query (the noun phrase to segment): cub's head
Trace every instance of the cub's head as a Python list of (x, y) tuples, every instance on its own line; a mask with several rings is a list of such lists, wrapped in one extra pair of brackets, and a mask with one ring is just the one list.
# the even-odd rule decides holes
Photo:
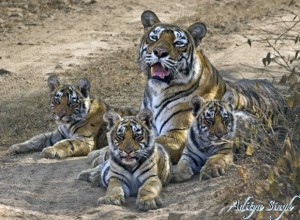
[(197, 134), (206, 140), (215, 141), (222, 139), (227, 139), (233, 137), (235, 133), (236, 125), (234, 114), (233, 106), (230, 101), (226, 100), (210, 100), (206, 101), (200, 97), (194, 97), (191, 102), (193, 109), (193, 113), (195, 120), (192, 126), (195, 131), (197, 131)]
[(141, 19), (145, 32), (140, 44), (139, 51), (139, 60), (142, 70), (146, 72), (149, 79), (156, 83), (177, 84), (189, 82), (193, 77), (192, 67), (193, 67), (195, 55), (194, 51), (201, 41), (201, 40), (206, 34), (207, 30), (205, 25), (199, 22), (192, 25), (186, 29), (172, 24), (165, 24), (160, 22), (160, 21), (154, 12), (148, 10), (143, 12)]
[(137, 116), (126, 116), (122, 118), (117, 113), (110, 111), (106, 112), (103, 117), (108, 126), (109, 131), (107, 135), (111, 157), (113, 158), (121, 164), (129, 167), (133, 167), (146, 159), (151, 155), (154, 149), (154, 139), (153, 134), (151, 130), (152, 112), (148, 109), (142, 109)]
[(57, 76), (50, 76), (48, 79), (48, 85), (50, 92), (50, 108), (53, 116), (55, 120), (58, 124), (67, 123), (78, 121), (85, 119), (88, 113), (90, 102), (89, 95), (90, 87), (90, 83), (86, 78), (82, 78), (78, 81), (76, 86), (72, 85), (61, 85)]

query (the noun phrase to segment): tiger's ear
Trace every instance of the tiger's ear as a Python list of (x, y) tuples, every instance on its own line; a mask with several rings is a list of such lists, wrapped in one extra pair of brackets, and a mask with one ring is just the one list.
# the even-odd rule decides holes
[(205, 24), (200, 22), (198, 22), (192, 25), (187, 29), (192, 36), (194, 40), (196, 47), (198, 46), (201, 41), (204, 36), (205, 38), (206, 32), (207, 34), (207, 29)]
[(56, 88), (61, 85), (60, 84), (58, 77), (56, 75), (52, 75), (51, 77), (50, 75), (47, 81), (48, 86), (50, 90), (50, 92), (53, 92), (55, 89)]
[(82, 94), (85, 98), (88, 98), (90, 93), (90, 83), (88, 79), (86, 78), (83, 78), (79, 79), (77, 83), (78, 87), (78, 88)]
[(234, 108), (234, 93), (231, 91), (227, 91), (223, 96), (221, 100), (227, 102), (229, 105), (232, 111)]
[(121, 119), (121, 117), (118, 113), (111, 111), (107, 111), (103, 116), (104, 123), (105, 121), (107, 124), (107, 129), (111, 129), (114, 125), (116, 122), (116, 121)]
[(191, 102), (192, 108), (193, 106), (193, 110), (192, 112), (194, 117), (196, 117), (200, 110), (202, 105), (203, 105), (205, 101), (202, 97), (198, 97), (196, 96), (192, 98)]
[(152, 121), (153, 115), (151, 111), (152, 110), (147, 109), (149, 108), (143, 108), (145, 109), (141, 109), (137, 116), (140, 120), (142, 120), (147, 127), (151, 130), (152, 128)]
[(156, 14), (152, 11), (151, 10), (147, 10), (143, 12), (141, 16), (141, 21), (144, 27), (144, 30), (146, 30), (150, 27), (151, 27), (155, 24), (160, 23), (160, 21)]

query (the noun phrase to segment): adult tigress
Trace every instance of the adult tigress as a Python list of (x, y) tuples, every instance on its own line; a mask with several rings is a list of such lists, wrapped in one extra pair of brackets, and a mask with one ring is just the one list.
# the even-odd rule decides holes
[[(103, 120), (103, 115), (109, 108), (108, 104), (97, 98), (94, 99), (90, 98), (90, 82), (85, 78), (79, 79), (76, 86), (67, 84), (61, 85), (61, 84), (57, 76), (50, 76), (48, 79), (48, 85), (50, 92), (50, 106), (51, 112), (55, 121), (58, 126), (56, 130), (38, 135), (29, 140), (19, 144), (12, 145), (8, 150), (9, 153), (22, 153), (38, 151), (42, 151), (42, 156), (48, 158), (62, 158), (76, 156), (85, 156), (96, 148), (101, 148), (107, 145), (106, 132), (106, 126)], [(121, 115), (134, 112), (129, 109), (118, 109)]]
[(206, 26), (202, 23), (195, 23), (186, 29), (173, 24), (162, 24), (154, 12), (147, 10), (141, 16), (141, 20), (145, 30), (139, 48), (139, 56), (138, 60), (142, 69), (146, 74), (148, 79), (141, 108), (149, 108), (153, 113), (153, 129), (157, 137), (156, 142), (168, 151), (174, 164), (178, 162), (187, 139), (187, 131), (193, 120), (192, 112), (189, 103), (192, 97), (199, 96), (206, 100), (215, 99), (221, 99), (227, 90), (234, 92), (234, 108), (248, 111), (260, 117), (277, 115), (282, 111), (282, 107), (286, 105), (284, 100), (271, 83), (264, 80), (242, 80), (235, 83), (225, 81), (216, 69), (197, 47), (207, 32)]

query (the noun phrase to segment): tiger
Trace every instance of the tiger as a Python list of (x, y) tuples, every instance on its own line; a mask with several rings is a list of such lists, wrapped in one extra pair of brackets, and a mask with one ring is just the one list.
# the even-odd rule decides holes
[(153, 114), (153, 131), (156, 138), (155, 140), (158, 145), (164, 147), (171, 157), (172, 164), (176, 164), (179, 160), (188, 138), (188, 130), (193, 121), (192, 108), (189, 103), (193, 96), (201, 97), (205, 100), (221, 100), (226, 92), (232, 92), (234, 97), (233, 105), (234, 109), (246, 111), (254, 115), (258, 118), (264, 118), (264, 124), (274, 120), (278, 115), (283, 114), (286, 104), (284, 99), (273, 85), (272, 83), (262, 79), (250, 80), (242, 80), (235, 82), (226, 81), (212, 64), (199, 47), (200, 43), (207, 33), (207, 26), (203, 23), (197, 22), (186, 28), (170, 23), (162, 23), (154, 12), (147, 10), (142, 13), (141, 19), (144, 29), (144, 34), (139, 45), (138, 52), (138, 60), (141, 70), (146, 74), (147, 80), (141, 105), (141, 109), (146, 108), (150, 109)]
[[(41, 151), (42, 157), (55, 159), (54, 158), (60, 159), (68, 157), (81, 156), (87, 156), (93, 149), (101, 148), (107, 145), (106, 134), (106, 126), (103, 120), (103, 114), (111, 107), (99, 98), (90, 98), (90, 81), (86, 78), (80, 78), (77, 83), (77, 85), (69, 84), (62, 84), (56, 75), (52, 75), (48, 77), (47, 82), (50, 94), (50, 110), (53, 118), (57, 125), (57, 127), (54, 131), (40, 134), (25, 142), (9, 146), (8, 153), (24, 153)], [(118, 109), (123, 114), (131, 114), (135, 110), (129, 109)]]
[[(105, 204), (120, 205), (125, 202), (125, 198), (132, 196), (137, 196), (136, 205), (138, 209), (145, 211), (161, 207), (162, 202), (159, 196), (163, 186), (167, 184), (170, 180), (171, 175), (171, 162), (168, 154), (162, 147), (155, 144), (155, 139), (152, 130), (152, 112), (148, 109), (143, 109), (135, 116), (126, 116), (122, 118), (119, 114), (112, 111), (106, 112), (103, 117), (108, 127), (107, 137), (109, 158), (96, 169), (98, 181), (101, 187), (107, 188), (106, 195), (98, 199), (98, 204)], [(83, 176), (79, 175), (78, 179), (82, 179)]]
[(229, 94), (225, 94), (224, 98), (221, 100), (214, 99), (205, 101), (202, 97), (193, 97), (191, 101), (193, 116), (195, 117), (188, 131), (187, 143), (183, 151), (180, 159), (173, 172), (171, 182), (182, 182), (188, 180), (193, 176), (200, 173), (200, 180), (208, 179), (224, 175), (233, 163), (234, 153), (242, 153), (246, 156), (248, 146), (253, 148), (262, 140), (258, 137), (268, 136), (265, 130), (260, 126), (259, 121), (255, 116), (243, 111), (235, 111), (233, 105), (233, 97)]

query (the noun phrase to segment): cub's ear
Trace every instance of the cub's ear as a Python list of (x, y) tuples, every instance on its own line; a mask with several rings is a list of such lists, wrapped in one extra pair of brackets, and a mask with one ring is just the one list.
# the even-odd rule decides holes
[(147, 109), (149, 108), (143, 108), (145, 109), (141, 109), (137, 116), (140, 120), (142, 120), (147, 127), (151, 130), (152, 126), (152, 121), (153, 115), (151, 111), (152, 110)]
[(79, 79), (77, 83), (78, 87), (78, 88), (82, 94), (85, 98), (88, 98), (90, 93), (90, 83), (88, 79), (86, 78), (83, 78)]
[(56, 75), (52, 75), (51, 77), (50, 75), (47, 81), (47, 82), (50, 92), (53, 92), (59, 85), (60, 87), (60, 83), (58, 77)]
[(141, 16), (141, 21), (144, 27), (145, 32), (149, 27), (151, 27), (156, 24), (159, 23), (160, 23), (160, 21), (157, 16), (154, 12), (150, 10), (147, 10), (143, 12)]
[(205, 101), (202, 97), (198, 97), (196, 96), (192, 98), (191, 103), (192, 108), (193, 106), (193, 110), (192, 112), (194, 117), (196, 117), (200, 110), (202, 105), (203, 105)]
[(231, 91), (227, 91), (223, 96), (221, 100), (227, 102), (229, 105), (232, 111), (234, 109), (234, 105), (235, 97), (233, 92)]
[(105, 121), (107, 124), (107, 128), (108, 130), (112, 128), (116, 122), (116, 121), (121, 119), (121, 117), (118, 113), (108, 110), (110, 111), (105, 112), (105, 114), (103, 116), (104, 123)]
[(207, 29), (205, 24), (200, 22), (198, 22), (192, 25), (187, 29), (192, 36), (194, 40), (196, 47), (199, 45), (203, 37), (205, 37), (206, 33), (207, 33)]

